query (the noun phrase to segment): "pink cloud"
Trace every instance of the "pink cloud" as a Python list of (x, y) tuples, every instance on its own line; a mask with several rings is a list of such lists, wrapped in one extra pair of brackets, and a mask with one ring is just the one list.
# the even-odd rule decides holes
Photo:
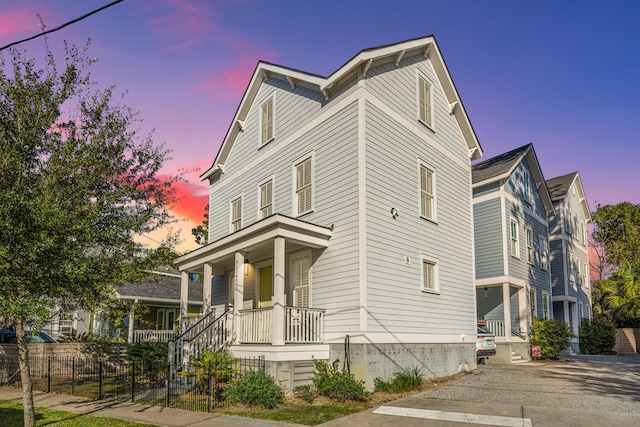
[(279, 55), (275, 52), (271, 51), (256, 51), (247, 54), (237, 59), (230, 67), (222, 69), (206, 80), (197, 85), (196, 89), (200, 91), (217, 91), (221, 92), (221, 99), (224, 101), (237, 101), (245, 90), (249, 82), (255, 68), (259, 60), (273, 61)]
[[(182, 50), (203, 43), (212, 33), (215, 28), (212, 17), (213, 13), (212, 8), (205, 4), (193, 2), (189, 0), (169, 0), (165, 2), (165, 13), (149, 21), (155, 31), (162, 36), (170, 39), (171, 46), (168, 49), (172, 51)], [(147, 12), (157, 12), (155, 8)]]
[(209, 200), (206, 183), (202, 183), (194, 184), (190, 183), (178, 182), (173, 185), (180, 200), (175, 205), (171, 207), (171, 211), (175, 215), (197, 224), (201, 224), (205, 213), (204, 209)]
[(33, 10), (21, 9), (13, 10), (0, 14), (0, 37), (9, 36), (20, 33), (25, 33), (30, 31), (36, 33), (41, 31), (40, 24), (35, 12)]

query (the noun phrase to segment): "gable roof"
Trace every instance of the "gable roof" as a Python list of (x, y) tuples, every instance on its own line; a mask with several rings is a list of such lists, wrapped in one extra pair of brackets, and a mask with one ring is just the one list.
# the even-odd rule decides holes
[(563, 200), (568, 194), (570, 188), (575, 182), (575, 185), (583, 214), (587, 222), (591, 222), (591, 217), (589, 207), (579, 173), (577, 171), (562, 176), (553, 178), (546, 181), (553, 201)]
[(497, 181), (506, 180), (513, 172), (517, 166), (526, 158), (538, 191), (548, 216), (554, 216), (555, 212), (549, 191), (532, 144), (528, 144), (523, 146), (489, 159), (476, 164), (472, 166), (472, 186), (476, 187)]
[[(180, 277), (156, 277), (141, 283), (125, 283), (118, 289), (118, 294), (121, 299), (131, 300), (138, 299), (142, 301), (152, 301), (166, 303), (180, 303), (181, 281)], [(188, 294), (188, 301), (192, 304), (202, 304), (203, 297), (202, 293), (203, 285), (197, 282), (189, 281)]]
[(293, 89), (298, 83), (322, 92), (326, 100), (330, 100), (331, 90), (344, 78), (349, 76), (354, 70), (360, 69), (364, 75), (373, 62), (382, 59), (394, 57), (398, 63), (403, 56), (420, 53), (429, 58), (440, 82), (453, 115), (456, 119), (470, 152), (470, 158), (474, 160), (480, 158), (482, 154), (482, 149), (464, 108), (461, 100), (449, 73), (434, 36), (430, 35), (401, 42), (362, 50), (329, 76), (325, 77), (262, 61), (258, 62), (233, 119), (225, 136), (212, 166), (201, 175), (200, 179), (205, 180), (221, 172), (223, 168), (247, 116), (262, 84), (271, 76), (276, 75), (283, 79), (288, 81)]

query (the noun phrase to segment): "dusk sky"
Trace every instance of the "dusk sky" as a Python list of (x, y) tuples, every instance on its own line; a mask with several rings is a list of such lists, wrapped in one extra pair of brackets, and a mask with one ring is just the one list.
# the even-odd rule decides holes
[[(264, 60), (326, 77), (363, 49), (434, 34), (487, 159), (528, 143), (533, 143), (546, 179), (579, 170), (591, 210), (598, 204), (640, 203), (640, 1), (486, 1), (482, 0), (392, 1), (324, 0), (320, 1), (198, 0), (127, 0), (47, 36), (49, 45), (58, 51), (64, 40), (80, 46), (91, 38), (90, 55), (100, 59), (90, 70), (102, 88), (115, 83), (118, 91), (129, 91), (124, 103), (141, 111), (147, 131), (156, 128), (154, 140), (172, 149), (174, 159), (165, 166), (167, 175), (181, 168), (200, 168), (181, 189), (185, 197), (173, 211), (182, 221), (182, 251), (196, 247), (189, 229), (201, 221), (208, 198), (206, 185), (197, 177), (211, 165), (258, 60)], [(111, 2), (107, 0), (23, 0), (0, 0), (0, 46), (40, 33), (39, 14), (49, 30)], [(40, 38), (19, 45), (31, 57), (42, 57), (45, 40)]]

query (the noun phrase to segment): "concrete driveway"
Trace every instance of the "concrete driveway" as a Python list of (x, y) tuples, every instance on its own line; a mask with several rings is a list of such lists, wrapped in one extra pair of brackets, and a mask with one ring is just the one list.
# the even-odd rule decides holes
[(591, 426), (640, 426), (640, 355), (626, 356), (578, 356), (550, 362), (534, 362), (512, 365), (480, 365), (477, 371), (462, 375), (448, 383), (419, 394), (392, 402), (380, 407), (324, 424), (331, 427), (376, 426), (479, 426), (483, 425), (552, 427)]

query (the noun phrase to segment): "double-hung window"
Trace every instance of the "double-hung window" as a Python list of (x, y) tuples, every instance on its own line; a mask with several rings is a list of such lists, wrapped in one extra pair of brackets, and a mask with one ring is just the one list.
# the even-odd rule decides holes
[(549, 308), (549, 294), (543, 292), (542, 296), (543, 310), (543, 318), (545, 319), (549, 319), (550, 317)]
[(313, 207), (312, 198), (313, 200), (313, 169), (312, 158), (310, 157), (295, 165), (295, 212), (297, 216), (312, 211)]
[(537, 318), (536, 299), (536, 291), (533, 289), (529, 291), (530, 308), (531, 318)]
[(259, 214), (260, 220), (269, 216), (273, 213), (273, 180), (269, 180), (259, 185)]
[(434, 188), (435, 174), (433, 170), (421, 164), (420, 167), (420, 203), (421, 201), (420, 215), (424, 218), (435, 221), (435, 195)]
[(426, 78), (419, 74), (418, 77), (418, 110), (419, 120), (431, 128), (433, 126), (432, 113), (432, 102), (431, 85)]
[(532, 230), (528, 229), (526, 231), (526, 235), (527, 257), (527, 261), (530, 265), (534, 263), (534, 259), (533, 238), (533, 234)]
[(540, 268), (544, 270), (547, 270), (547, 244), (545, 239), (541, 237), (539, 239), (539, 250)]
[(510, 222), (510, 227), (511, 249), (511, 255), (514, 257), (519, 258), (519, 254), (518, 229), (518, 224), (513, 218)]
[(260, 124), (261, 130), (261, 134), (260, 145), (264, 145), (270, 141), (274, 138), (274, 98), (272, 97), (262, 104), (261, 109)]
[(241, 229), (242, 225), (242, 198), (240, 197), (231, 202), (231, 225), (230, 230), (232, 233)]
[(422, 255), (421, 258), (422, 264), (421, 268), (422, 278), (422, 290), (425, 292), (439, 293), (438, 265), (438, 261), (436, 259)]
[(292, 255), (291, 260), (290, 272), (291, 278), (291, 285), (293, 289), (293, 301), (294, 307), (310, 307), (310, 281), (309, 272), (311, 265), (311, 255), (309, 251), (301, 254)]

